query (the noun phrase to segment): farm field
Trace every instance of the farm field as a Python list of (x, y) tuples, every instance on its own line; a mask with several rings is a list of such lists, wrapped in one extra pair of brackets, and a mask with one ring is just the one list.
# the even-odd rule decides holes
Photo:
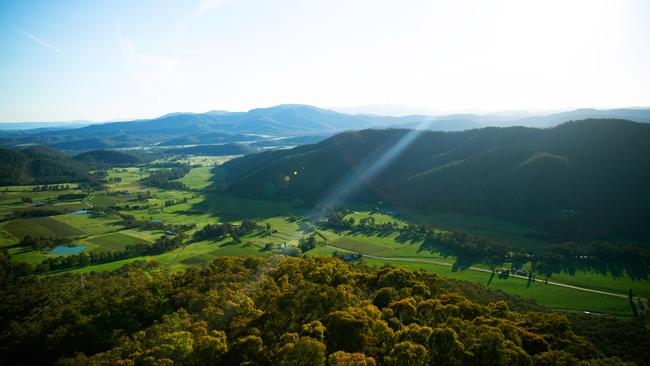
[(356, 252), (366, 254), (376, 254), (381, 253), (387, 251), (389, 247), (380, 245), (350, 237), (341, 237), (329, 243), (332, 246), (338, 248), (347, 250), (352, 252)]
[(241, 156), (241, 155), (214, 156), (213, 156), (195, 155), (197, 156), (189, 156), (177, 159), (177, 161), (188, 164), (193, 165), (199, 165), (205, 167), (211, 167), (220, 165), (228, 161)]
[(423, 269), (447, 277), (478, 283), (490, 288), (501, 290), (507, 293), (533, 299), (550, 308), (561, 310), (586, 311), (611, 314), (622, 317), (631, 317), (631, 312), (627, 297), (617, 297), (582, 291), (546, 284), (538, 280), (528, 286), (526, 280), (516, 278), (500, 279), (496, 275), (490, 282), (490, 274), (468, 270), (460, 271), (454, 271), (451, 267), (422, 263), (412, 263), (379, 259), (363, 259), (366, 264), (379, 266), (389, 264), (414, 269)]
[[(421, 241), (403, 241), (396, 233), (380, 234), (354, 230), (335, 231), (319, 228), (306, 221), (290, 221), (289, 216), (307, 214), (311, 209), (286, 201), (268, 201), (236, 197), (220, 192), (201, 192), (200, 190), (218, 181), (220, 172), (213, 159), (191, 157), (193, 164), (198, 165), (180, 180), (194, 192), (142, 186), (139, 181), (148, 174), (145, 168), (122, 168), (109, 171), (108, 177), (119, 177), (121, 181), (108, 184), (106, 190), (91, 193), (84, 201), (71, 203), (102, 208), (117, 207), (119, 211), (109, 214), (63, 214), (46, 217), (12, 220), (0, 224), (0, 245), (9, 245), (25, 235), (49, 237), (74, 236), (80, 238), (73, 243), (87, 246), (85, 251), (98, 253), (122, 250), (129, 244), (154, 242), (164, 234), (164, 230), (126, 229), (117, 214), (131, 215), (140, 220), (147, 220), (170, 224), (195, 224), (197, 228), (186, 232), (190, 237), (183, 247), (155, 256), (144, 256), (73, 269), (72, 272), (102, 271), (115, 269), (127, 263), (141, 260), (157, 262), (161, 267), (174, 270), (195, 266), (208, 265), (215, 257), (230, 255), (256, 256), (268, 254), (264, 246), (272, 245), (271, 252), (279, 252), (282, 246), (297, 246), (300, 240), (316, 230), (325, 240), (328, 245), (320, 245), (304, 254), (308, 256), (320, 255), (331, 256), (336, 251), (353, 252), (380, 257), (397, 259), (363, 258), (364, 262), (373, 265), (386, 263), (413, 268), (420, 268), (446, 276), (470, 281), (513, 294), (532, 298), (549, 307), (570, 310), (584, 310), (630, 316), (630, 309), (626, 299), (543, 284), (541, 279), (526, 287), (526, 281), (514, 278), (488, 282), (489, 274), (460, 268), (455, 265), (456, 257), (420, 250)], [(425, 222), (443, 231), (458, 228), (530, 250), (544, 249), (545, 242), (533, 238), (538, 232), (533, 228), (486, 217), (448, 213), (423, 214), (415, 212), (373, 211), (368, 205), (350, 205), (351, 212), (344, 218), (353, 218), (357, 223), (364, 218), (372, 217), (375, 223), (393, 222), (403, 225), (413, 222)], [(623, 294), (630, 288), (637, 294), (650, 296), (650, 280), (632, 280), (627, 274), (617, 278), (599, 273), (578, 271), (574, 274), (554, 273), (549, 280), (564, 284)], [(255, 233), (242, 237), (242, 242), (237, 244), (229, 241), (194, 241), (191, 234), (205, 225), (220, 222), (238, 222), (243, 219), (252, 219), (262, 226), (270, 224), (274, 232), (270, 235)], [(15, 259), (35, 265), (55, 254), (13, 247), (9, 249)], [(32, 194), (28, 191), (13, 187), (14, 192), (3, 193), (1, 209), (13, 205), (12, 210), (22, 204), (22, 199), (8, 195)], [(55, 192), (38, 192), (50, 206), (57, 206)], [(405, 262), (401, 258), (425, 260), (441, 264)], [(488, 269), (486, 265), (472, 264), (476, 268)], [(138, 202), (138, 194), (147, 196)]]
[[(0, 192), (28, 192), (33, 193), (34, 188), (36, 187), (40, 187), (43, 185), (23, 185), (19, 186), (4, 186), (0, 188)], [(67, 186), (71, 190), (77, 189), (79, 184), (75, 183), (60, 183), (56, 185), (62, 185)]]
[(206, 166), (192, 169), (189, 173), (182, 178), (176, 181), (181, 182), (191, 189), (202, 189), (212, 184), (211, 179), (212, 177), (211, 168)]
[(35, 210), (43, 210), (64, 212), (69, 211), (74, 211), (88, 206), (77, 200), (67, 201), (59, 199), (60, 196), (81, 193), (75, 189), (32, 192), (33, 186), (25, 186), (29, 188), (20, 189), (20, 186), (14, 186), (8, 191), (0, 190), (0, 219), (7, 219), (13, 214)]
[(291, 202), (285, 201), (265, 201), (231, 196), (224, 193), (215, 192), (206, 194), (204, 200), (196, 206), (200, 208), (216, 214), (228, 220), (239, 220), (244, 218), (255, 219), (262, 219), (279, 216), (300, 215), (305, 214), (309, 209), (297, 206)]
[(93, 252), (111, 252), (124, 250), (126, 246), (140, 243), (147, 244), (152, 243), (141, 238), (136, 237), (120, 232), (94, 237), (88, 240), (88, 242), (93, 244), (98, 247), (92, 249)]
[(532, 238), (540, 234), (538, 229), (524, 225), (509, 222), (490, 217), (446, 212), (430, 213), (422, 213), (410, 210), (402, 210), (404, 218), (411, 222), (428, 224), (437, 227), (448, 230), (459, 228), (467, 231), (473, 234), (487, 237), (493, 240), (502, 241), (507, 243), (514, 248), (520, 248), (535, 251), (544, 249), (546, 244), (543, 240)]
[(70, 214), (51, 216), (50, 218), (71, 226), (75, 227), (89, 235), (95, 235), (102, 234), (119, 230), (123, 228), (119, 220), (109, 215), (101, 214), (90, 213), (86, 214)]
[(2, 228), (13, 236), (19, 240), (26, 236), (37, 237), (55, 237), (76, 236), (84, 234), (80, 229), (49, 217), (37, 217), (39, 218), (23, 219), (14, 220), (4, 224)]

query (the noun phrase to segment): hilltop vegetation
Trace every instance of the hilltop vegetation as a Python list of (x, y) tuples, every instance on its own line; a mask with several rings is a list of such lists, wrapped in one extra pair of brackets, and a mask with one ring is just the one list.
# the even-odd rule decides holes
[[(599, 350), (586, 338), (576, 335), (567, 318), (506, 297), (511, 305), (502, 300), (504, 296), (464, 282), (449, 281), (427, 272), (387, 267), (379, 269), (350, 265), (332, 258), (298, 259), (280, 256), (262, 258), (223, 257), (203, 269), (191, 269), (175, 274), (160, 272), (148, 276), (144, 268), (155, 269), (155, 263), (135, 264), (115, 272), (87, 274), (81, 287), (78, 276), (69, 275), (19, 280), (11, 276), (10, 262), (0, 261), (2, 300), (0, 304), (1, 349), (4, 360), (14, 364), (45, 364), (59, 360), (66, 365), (97, 364), (192, 364), (367, 365), (471, 364), (492, 365), (624, 365), (622, 359), (642, 361), (649, 337), (642, 337), (632, 343), (623, 338), (615, 346), (603, 341)], [(590, 325), (590, 337), (598, 337), (603, 330)], [(618, 327), (626, 327), (625, 323), (611, 320)]]
[[(46, 161), (68, 162), (93, 173), (101, 185), (78, 184), (68, 176), (50, 175), (57, 183), (2, 187), (0, 209), (0, 351), (8, 364), (168, 364), (256, 364), (355, 365), (480, 364), (565, 365), (620, 364), (622, 360), (643, 364), (647, 356), (648, 283), (650, 251), (624, 237), (605, 242), (585, 239), (604, 235), (582, 216), (600, 203), (616, 216), (624, 209), (640, 223), (632, 206), (643, 212), (643, 199), (634, 203), (630, 196), (648, 193), (637, 181), (648, 174), (633, 171), (646, 164), (647, 127), (623, 121), (582, 121), (543, 131), (524, 128), (488, 129), (451, 133), (374, 130), (344, 133), (314, 145), (247, 156), (220, 165), (233, 157), (192, 156), (186, 147), (143, 148), (126, 151), (96, 150), (73, 157), (54, 151)], [(358, 180), (365, 183), (357, 192), (339, 197), (342, 207), (322, 209), (322, 199), (338, 187)], [(33, 147), (7, 156), (30, 174), (30, 160), (45, 155), (48, 149)], [(416, 137), (394, 160), (380, 158), (406, 136)], [(496, 219), (527, 209), (540, 210), (521, 217), (531, 225)], [(270, 140), (274, 147), (320, 138), (319, 136)], [(377, 160), (388, 163), (365, 180), (360, 172)], [(232, 145), (227, 144), (190, 147), (193, 154)], [(434, 211), (453, 207), (485, 216)], [(540, 306), (536, 302), (570, 315), (569, 320)], [(634, 233), (617, 227), (606, 232)], [(622, 180), (612, 187), (612, 173)], [(492, 211), (486, 204), (502, 200)], [(581, 179), (596, 179), (577, 188)]]
[(141, 163), (145, 160), (140, 156), (120, 151), (112, 150), (93, 150), (75, 156), (75, 159), (91, 164), (97, 164), (95, 163), (105, 164), (109, 166), (127, 166)]
[(0, 185), (48, 184), (52, 183), (69, 182), (83, 182), (97, 184), (98, 178), (90, 174), (87, 167), (82, 163), (63, 153), (45, 147), (35, 146), (18, 151), (0, 148)]
[[(535, 224), (545, 229), (558, 239), (603, 238), (617, 233), (648, 240), (650, 209), (646, 198), (650, 196), (650, 187), (646, 184), (650, 178), (650, 125), (620, 120), (586, 120), (567, 123), (551, 129), (512, 128), (488, 128), (459, 132), (414, 132), (407, 130), (369, 130), (343, 133), (318, 143), (287, 150), (265, 152), (230, 161), (223, 166), (229, 173), (229, 193), (247, 197), (302, 200), (316, 205), (330, 192), (349, 188), (340, 186), (348, 176), (363, 184), (344, 199), (373, 203), (381, 200), (397, 207), (420, 209), (426, 212), (445, 211), (479, 214)], [(412, 141), (393, 158), (391, 150), (403, 139)], [(373, 171), (375, 162), (384, 162), (375, 175), (364, 181), (364, 171)]]

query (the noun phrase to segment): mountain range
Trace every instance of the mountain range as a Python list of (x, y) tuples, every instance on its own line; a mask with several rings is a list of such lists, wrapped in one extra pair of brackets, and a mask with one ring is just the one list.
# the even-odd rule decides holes
[[(61, 127), (61, 123), (45, 128), (0, 131), (0, 144), (8, 146), (19, 146), (27, 144), (40, 144), (63, 150), (80, 151), (102, 148), (115, 148), (151, 146), (172, 146), (229, 143), (256, 143), (266, 147), (278, 147), (291, 146), (287, 137), (312, 136), (307, 140), (312, 142), (342, 131), (370, 128), (398, 127), (444, 131), (457, 131), (492, 126), (510, 126), (551, 127), (566, 121), (589, 118), (618, 118), (641, 122), (650, 122), (650, 109), (616, 109), (604, 110), (586, 109), (536, 116), (521, 112), (484, 115), (472, 114), (459, 114), (439, 116), (413, 115), (399, 117), (364, 114), (348, 114), (306, 105), (287, 104), (266, 108), (259, 108), (244, 112), (211, 111), (204, 113), (172, 113), (153, 119), (99, 123), (81, 127), (77, 125)], [(8, 124), (11, 128), (16, 128), (16, 124)]]

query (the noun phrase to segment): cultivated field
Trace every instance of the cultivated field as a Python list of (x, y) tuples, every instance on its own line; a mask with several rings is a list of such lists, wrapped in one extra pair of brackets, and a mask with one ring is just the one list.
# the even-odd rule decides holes
[[(120, 178), (119, 182), (108, 183), (103, 191), (87, 192), (85, 199), (69, 202), (59, 202), (59, 194), (80, 193), (75, 189), (57, 192), (31, 192), (31, 187), (10, 187), (6, 190), (0, 189), (0, 217), (7, 217), (22, 209), (34, 209), (34, 203), (25, 202), (22, 197), (34, 197), (41, 207), (61, 207), (60, 213), (45, 217), (11, 219), (0, 223), (0, 245), (7, 246), (14, 259), (36, 265), (45, 259), (55, 256), (46, 250), (37, 251), (12, 245), (24, 236), (61, 237), (75, 237), (74, 244), (87, 246), (86, 251), (95, 253), (121, 251), (128, 245), (139, 243), (154, 243), (165, 231), (125, 227), (118, 214), (132, 215), (138, 220), (147, 220), (170, 224), (195, 224), (196, 228), (187, 232), (189, 237), (184, 246), (159, 255), (138, 257), (72, 269), (71, 272), (103, 271), (115, 269), (135, 261), (156, 261), (162, 268), (177, 269), (208, 264), (218, 256), (236, 255), (255, 256), (281, 251), (283, 247), (297, 246), (300, 240), (317, 230), (325, 243), (303, 254), (331, 256), (335, 251), (360, 253), (367, 256), (362, 260), (369, 265), (389, 264), (423, 269), (446, 276), (470, 281), (513, 294), (531, 298), (551, 308), (607, 313), (619, 316), (630, 316), (630, 309), (626, 298), (546, 284), (541, 276), (533, 283), (513, 277), (504, 280), (490, 274), (487, 265), (473, 264), (471, 269), (457, 265), (455, 257), (421, 250), (419, 241), (403, 241), (397, 233), (381, 234), (347, 230), (337, 231), (323, 229), (305, 221), (296, 221), (295, 217), (307, 214), (311, 208), (284, 201), (267, 201), (242, 198), (203, 189), (220, 183), (222, 171), (216, 166), (221, 161), (206, 157), (191, 157), (186, 161), (197, 166), (179, 180), (190, 190), (170, 190), (143, 186), (140, 180), (148, 175), (148, 170), (141, 167), (121, 168), (109, 171), (108, 178)], [(535, 251), (544, 249), (545, 243), (540, 240), (537, 229), (486, 217), (445, 213), (424, 214), (408, 211), (380, 210), (363, 205), (350, 205), (351, 213), (344, 218), (353, 218), (358, 223), (362, 218), (372, 217), (375, 223), (393, 222), (403, 226), (409, 223), (426, 223), (443, 231), (459, 228), (475, 234), (506, 242), (512, 246)], [(614, 277), (610, 274), (579, 271), (573, 274), (557, 273), (552, 275), (549, 281), (583, 288), (625, 295), (630, 288), (641, 296), (650, 297), (650, 280), (632, 280), (628, 275)], [(192, 234), (207, 224), (229, 221), (236, 222), (244, 219), (254, 219), (262, 226), (270, 224), (273, 229), (271, 235), (261, 231), (241, 237), (241, 243), (235, 243), (229, 238), (217, 241), (199, 241), (192, 239)], [(84, 214), (64, 213), (64, 208), (88, 208), (99, 212)], [(530, 264), (523, 267), (530, 271)]]
[(123, 233), (119, 232), (100, 236), (93, 237), (87, 241), (97, 246), (98, 247), (91, 250), (97, 252), (111, 252), (124, 250), (126, 246), (140, 243), (147, 244), (152, 243), (146, 240)]

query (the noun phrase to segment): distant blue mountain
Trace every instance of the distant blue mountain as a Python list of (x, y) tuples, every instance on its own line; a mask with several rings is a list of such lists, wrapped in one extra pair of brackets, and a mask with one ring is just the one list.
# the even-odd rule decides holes
[[(38, 129), (1, 132), (3, 145), (14, 145), (32, 143), (48, 145), (64, 149), (77, 150), (97, 146), (104, 148), (155, 145), (170, 146), (264, 141), (279, 137), (316, 136), (327, 136), (341, 131), (371, 128), (399, 127), (443, 131), (457, 131), (492, 126), (552, 127), (567, 121), (591, 118), (613, 118), (650, 123), (650, 109), (637, 108), (604, 110), (584, 109), (545, 115), (533, 115), (515, 112), (485, 115), (473, 114), (457, 114), (441, 116), (412, 115), (399, 117), (364, 114), (347, 114), (308, 105), (284, 104), (267, 108), (258, 108), (245, 112), (210, 111), (205, 113), (170, 113), (157, 118), (96, 124), (81, 127), (60, 124), (48, 125), (49, 129)], [(26, 123), (3, 125), (14, 129), (26, 127)], [(273, 143), (263, 142), (259, 145), (273, 146)], [(46, 127), (42, 123), (31, 125), (35, 127)]]

